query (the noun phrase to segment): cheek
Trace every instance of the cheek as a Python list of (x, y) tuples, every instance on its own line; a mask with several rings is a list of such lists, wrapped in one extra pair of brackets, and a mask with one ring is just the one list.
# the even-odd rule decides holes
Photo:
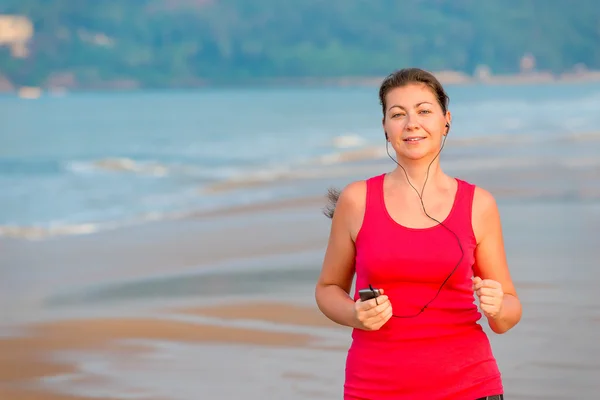
[(405, 122), (402, 120), (390, 120), (386, 122), (384, 126), (387, 132), (391, 134), (394, 133), (401, 134), (405, 127)]
[(423, 128), (433, 136), (438, 137), (436, 136), (440, 136), (444, 133), (444, 124), (440, 124), (440, 122), (436, 120), (437, 121), (431, 120), (427, 120), (429, 121), (424, 121), (421, 125)]
[(440, 121), (438, 118), (434, 117), (430, 117), (428, 118), (423, 118), (420, 120), (420, 124), (422, 127), (426, 127), (429, 129), (435, 130), (439, 130), (440, 125)]

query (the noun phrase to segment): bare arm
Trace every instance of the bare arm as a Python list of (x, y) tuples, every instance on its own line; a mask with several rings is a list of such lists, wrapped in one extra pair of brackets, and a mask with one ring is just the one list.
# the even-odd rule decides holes
[(476, 188), (473, 207), (473, 227), (477, 240), (477, 246), (475, 252), (475, 264), (474, 268), (475, 276), (481, 278), (484, 282), (491, 281), (491, 285), (482, 288), (479, 294), (484, 295), (492, 295), (495, 283), (499, 283), (502, 296), (499, 311), (493, 316), (486, 315), (490, 327), (494, 332), (499, 334), (507, 332), (520, 321), (522, 313), (521, 303), (518, 297), (508, 268), (504, 245), (501, 223), (498, 207), (492, 195), (488, 192), (480, 188)]
[(337, 202), (333, 216), (328, 243), (320, 275), (315, 290), (315, 296), (317, 304), (322, 313), (333, 321), (339, 324), (352, 327), (358, 327), (360, 323), (356, 320), (355, 311), (355, 304), (350, 294), (355, 268), (354, 264), (355, 254), (354, 236), (362, 222), (362, 216), (365, 207), (366, 185), (364, 181), (359, 181), (348, 185), (342, 192)]

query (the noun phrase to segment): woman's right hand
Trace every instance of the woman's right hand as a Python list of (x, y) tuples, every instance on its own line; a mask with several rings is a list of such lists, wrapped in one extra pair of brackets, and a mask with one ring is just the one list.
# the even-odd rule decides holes
[(374, 331), (379, 329), (391, 318), (393, 313), (391, 303), (386, 295), (383, 294), (383, 289), (379, 289), (380, 295), (376, 298), (370, 299), (364, 302), (359, 299), (355, 302), (355, 317), (358, 322), (359, 328), (365, 330)]

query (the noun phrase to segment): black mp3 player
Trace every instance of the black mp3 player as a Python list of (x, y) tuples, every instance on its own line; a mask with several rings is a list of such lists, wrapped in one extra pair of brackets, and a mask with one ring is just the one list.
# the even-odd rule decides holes
[(366, 288), (367, 289), (363, 289), (359, 290), (359, 292), (360, 300), (364, 302), (365, 301), (378, 297), (380, 293), (378, 289), (374, 289)]

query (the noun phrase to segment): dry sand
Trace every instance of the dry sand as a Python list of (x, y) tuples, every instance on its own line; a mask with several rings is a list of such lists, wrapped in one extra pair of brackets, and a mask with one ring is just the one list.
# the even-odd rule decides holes
[(255, 302), (253, 303), (220, 305), (212, 307), (203, 307), (187, 308), (176, 310), (179, 313), (205, 316), (226, 319), (251, 319), (282, 324), (297, 325), (303, 325), (323, 327), (340, 327), (327, 318), (319, 311), (317, 307), (307, 307), (290, 304), (273, 303), (265, 302)]

